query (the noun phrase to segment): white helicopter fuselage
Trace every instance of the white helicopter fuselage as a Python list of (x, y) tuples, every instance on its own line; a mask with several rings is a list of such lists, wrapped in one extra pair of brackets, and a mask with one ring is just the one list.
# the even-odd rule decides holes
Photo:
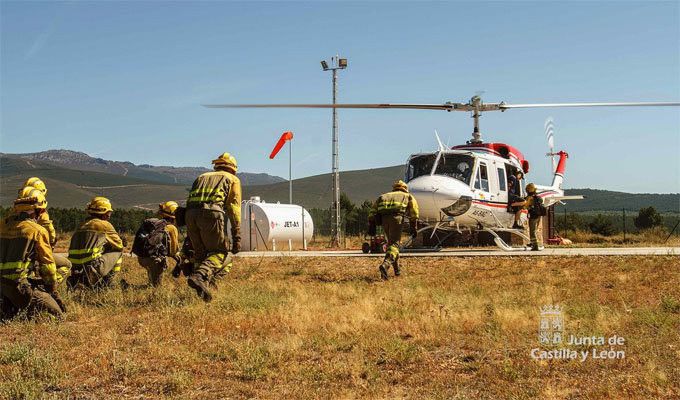
[[(500, 143), (480, 143), (459, 146), (430, 153), (413, 154), (408, 160), (405, 177), (410, 191), (417, 200), (420, 211), (419, 221), (442, 228), (448, 227), (477, 229), (482, 228), (502, 229), (512, 227), (514, 220), (514, 213), (508, 211), (509, 194), (508, 177), (518, 170), (528, 173), (529, 165), (520, 152), (511, 146)], [(539, 195), (543, 199), (546, 207), (564, 198), (561, 186), (566, 153), (560, 153), (559, 165), (554, 172), (555, 178), (551, 186), (537, 186)], [(519, 196), (525, 196), (524, 181), (519, 181)], [(521, 219), (526, 220), (527, 213), (523, 210)]]

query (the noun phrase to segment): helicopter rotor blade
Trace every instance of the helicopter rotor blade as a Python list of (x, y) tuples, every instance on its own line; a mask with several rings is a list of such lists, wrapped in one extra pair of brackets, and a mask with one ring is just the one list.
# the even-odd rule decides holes
[(380, 103), (367, 103), (365, 104), (205, 104), (204, 107), (211, 108), (326, 108), (349, 109), (419, 109), (442, 110), (451, 110), (456, 108), (456, 104), (402, 104)]
[(370, 103), (338, 104), (316, 104), (312, 103), (308, 104), (204, 104), (203, 106), (209, 108), (303, 108), (344, 109), (415, 109), (451, 111), (476, 111), (480, 112), (497, 111), (504, 111), (509, 109), (528, 108), (584, 107), (653, 107), (680, 106), (680, 102), (617, 102), (561, 103), (541, 103), (519, 104), (508, 104), (504, 102), (498, 103), (461, 103), (448, 102), (441, 104), (409, 103)]
[(520, 108), (541, 108), (564, 107), (629, 107), (649, 106), (653, 107), (666, 106), (680, 106), (680, 102), (608, 102), (594, 103), (547, 103), (525, 104), (512, 104), (500, 103), (498, 107), (502, 110)]

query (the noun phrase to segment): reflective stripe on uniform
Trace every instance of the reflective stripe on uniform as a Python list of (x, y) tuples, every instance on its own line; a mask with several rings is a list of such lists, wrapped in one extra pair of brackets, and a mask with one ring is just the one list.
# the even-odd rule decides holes
[(28, 269), (31, 263), (30, 261), (17, 261), (15, 262), (10, 262), (0, 263), (0, 277), (7, 279), (16, 280), (27, 278), (28, 274)]
[(388, 258), (392, 260), (394, 260), (398, 259), (399, 255), (399, 249), (396, 245), (392, 245), (390, 246), (389, 246), (386, 252), (386, 258)]
[(88, 254), (96, 252), (101, 252), (102, 248), (96, 247), (89, 249), (73, 249), (69, 250), (69, 256), (71, 255)]
[(386, 212), (384, 211), (391, 212), (404, 213), (408, 205), (408, 197), (406, 201), (402, 202), (394, 200), (383, 200), (379, 201), (377, 206), (378, 212)]
[(123, 260), (121, 256), (116, 262), (114, 265), (114, 268), (111, 270), (114, 272), (118, 272), (121, 270), (122, 264), (122, 262)]
[[(88, 249), (73, 249), (69, 250), (69, 254), (68, 258), (71, 263), (80, 265), (89, 262), (98, 258), (103, 254), (103, 248), (99, 247)], [(79, 257), (83, 255), (85, 257)]]
[(188, 203), (219, 203), (225, 199), (225, 194), (223, 190), (219, 188), (212, 188), (210, 189), (196, 189), (191, 191), (188, 199), (187, 200)]
[(42, 278), (44, 283), (51, 284), (59, 280), (57, 272), (55, 263), (48, 264), (43, 264), (39, 265), (40, 274)]

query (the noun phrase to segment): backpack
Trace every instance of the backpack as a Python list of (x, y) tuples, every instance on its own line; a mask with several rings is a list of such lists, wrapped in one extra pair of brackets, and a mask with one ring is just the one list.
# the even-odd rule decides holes
[(536, 196), (534, 196), (532, 205), (530, 210), (529, 211), (529, 216), (532, 218), (537, 218), (548, 215), (547, 214), (547, 208), (543, 205), (543, 201), (540, 197)]
[(168, 224), (167, 220), (155, 218), (149, 218), (144, 221), (136, 233), (132, 248), (132, 252), (139, 257), (163, 258), (169, 255), (169, 246), (170, 240), (169, 235), (165, 229)]

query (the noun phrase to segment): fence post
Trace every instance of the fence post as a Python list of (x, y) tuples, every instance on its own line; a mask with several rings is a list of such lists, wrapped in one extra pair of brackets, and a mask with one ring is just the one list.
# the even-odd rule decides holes
[(623, 241), (625, 244), (626, 240), (626, 211), (624, 207), (623, 210)]

